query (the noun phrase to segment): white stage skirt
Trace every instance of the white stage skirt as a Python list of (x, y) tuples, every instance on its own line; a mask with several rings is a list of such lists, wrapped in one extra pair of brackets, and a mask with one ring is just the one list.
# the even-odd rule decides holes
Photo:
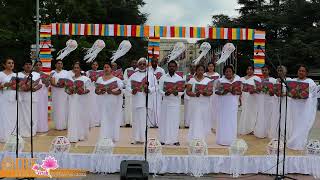
[[(221, 156), (210, 155), (200, 159), (202, 160), (201, 167), (195, 167), (198, 169), (200, 168), (203, 174), (216, 173), (221, 173), (232, 174), (236, 165), (239, 173), (240, 174), (255, 174), (259, 173), (270, 174), (275, 174), (276, 170), (276, 156), (244, 156), (237, 158), (233, 158), (230, 156)], [(43, 160), (50, 155), (56, 158), (60, 168), (64, 168), (81, 169), (86, 170), (92, 173), (113, 173), (120, 172), (120, 164), (122, 160), (143, 160), (145, 156), (139, 155), (118, 155), (82, 154), (69, 153), (65, 154), (35, 153), (34, 157)], [(195, 156), (185, 155), (164, 155), (159, 157), (159, 161), (155, 164), (149, 162), (150, 172), (159, 174), (166, 173), (176, 173), (189, 174), (193, 172)], [(320, 156), (287, 156), (286, 161), (286, 166), (285, 173), (291, 173), (306, 174), (315, 175), (320, 173)], [(15, 153), (0, 152), (0, 160), (2, 160), (4, 156), (8, 156), (15, 157)], [(30, 153), (21, 153), (18, 157), (30, 157)], [(235, 163), (235, 159), (241, 160)], [(279, 167), (283, 167), (281, 163)]]

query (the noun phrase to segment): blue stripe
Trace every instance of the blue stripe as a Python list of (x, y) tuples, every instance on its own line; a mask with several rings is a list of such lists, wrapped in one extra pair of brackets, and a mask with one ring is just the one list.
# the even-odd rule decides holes
[(120, 36), (124, 36), (124, 25), (120, 25)]
[(160, 46), (160, 43), (158, 42), (150, 42), (149, 40), (148, 46)]
[(164, 37), (163, 32), (163, 28), (165, 27), (161, 26), (160, 27), (160, 37)]
[(217, 35), (216, 39), (221, 39), (220, 36), (221, 36), (220, 29), (221, 28), (216, 28)]
[(59, 23), (59, 28), (60, 26), (59, 33), (60, 34), (62, 34), (63, 30), (62, 32), (63, 27), (62, 29), (63, 25), (63, 23)]
[(197, 27), (197, 38), (200, 38), (201, 36), (201, 28), (199, 27)]
[(256, 63), (255, 62), (254, 67), (258, 67), (261, 68), (265, 65), (263, 64)]
[[(78, 24), (74, 24), (75, 26), (75, 35), (81, 34), (78, 32)], [(72, 25), (72, 24), (71, 23), (71, 25)], [(71, 33), (72, 33), (72, 32), (71, 31)]]
[(52, 55), (48, 54), (39, 54), (39, 58), (52, 58)]
[(108, 24), (105, 24), (105, 36), (109, 36), (109, 28)]
[(144, 26), (142, 25), (140, 25), (140, 37), (144, 37)]
[(237, 28), (236, 31), (237, 34), (236, 35), (237, 40), (240, 40), (240, 32), (241, 34), (240, 28)]
[(183, 33), (182, 31), (182, 27), (179, 27), (179, 37), (182, 37)]

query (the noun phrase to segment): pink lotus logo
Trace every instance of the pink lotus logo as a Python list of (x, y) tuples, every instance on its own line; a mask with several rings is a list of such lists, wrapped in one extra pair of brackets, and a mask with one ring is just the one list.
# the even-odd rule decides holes
[(34, 164), (32, 168), (32, 170), (34, 170), (37, 175), (47, 176), (51, 178), (52, 178), (51, 173), (50, 175), (50, 170), (54, 170), (58, 168), (59, 166), (56, 159), (53, 157), (49, 156), (44, 159), (46, 160), (42, 160), (42, 164), (41, 165), (37, 164)]

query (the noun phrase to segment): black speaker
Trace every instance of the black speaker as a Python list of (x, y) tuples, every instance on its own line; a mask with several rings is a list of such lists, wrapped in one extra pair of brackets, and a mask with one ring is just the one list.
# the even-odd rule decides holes
[(147, 161), (129, 160), (123, 160), (120, 165), (120, 179), (123, 180), (132, 180), (134, 179), (139, 180), (146, 180), (148, 179), (149, 171), (149, 165)]

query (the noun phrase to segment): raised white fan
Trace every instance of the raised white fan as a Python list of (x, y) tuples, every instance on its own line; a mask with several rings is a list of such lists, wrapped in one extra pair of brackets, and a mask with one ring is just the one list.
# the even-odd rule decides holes
[(113, 52), (113, 56), (109, 59), (113, 60), (111, 61), (114, 62), (118, 59), (123, 56), (130, 50), (132, 46), (130, 42), (131, 41), (125, 40), (123, 40), (120, 44), (117, 50), (118, 51)]
[(235, 46), (231, 43), (226, 43), (228, 44), (225, 44), (222, 50), (220, 58), (216, 63), (216, 64), (220, 64), (225, 62), (230, 56), (234, 51), (235, 50)]
[(76, 41), (71, 39), (69, 39), (66, 43), (66, 47), (58, 52), (58, 57), (56, 58), (57, 60), (61, 59), (62, 60), (73, 51), (78, 47), (78, 45)]
[(105, 47), (105, 42), (103, 40), (97, 39), (99, 40), (96, 40), (92, 47), (88, 49), (87, 49), (85, 57), (84, 55), (84, 60), (88, 63), (92, 62), (97, 56), (100, 51)]
[(196, 66), (200, 61), (211, 49), (211, 45), (207, 42), (203, 42), (200, 47), (201, 53), (197, 59), (193, 60), (193, 62)]
[(186, 49), (185, 44), (181, 42), (177, 42), (174, 47), (172, 51), (170, 52), (169, 57), (169, 61), (174, 60), (180, 56)]

